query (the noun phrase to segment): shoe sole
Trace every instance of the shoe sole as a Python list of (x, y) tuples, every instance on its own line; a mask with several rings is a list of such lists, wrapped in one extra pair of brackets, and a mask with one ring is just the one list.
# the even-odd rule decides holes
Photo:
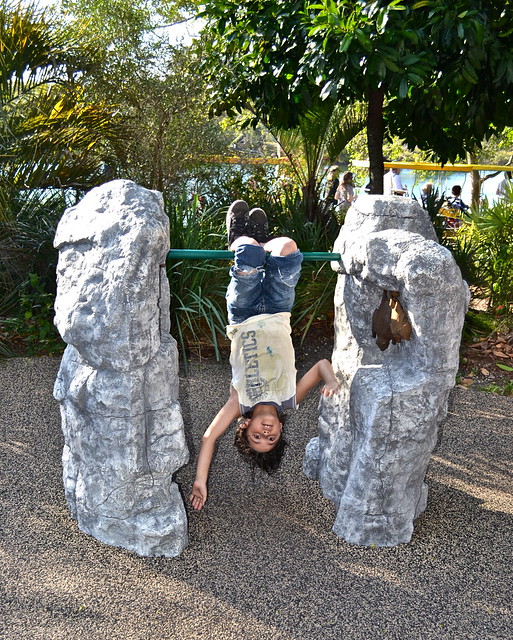
[[(241, 200), (237, 200), (232, 203), (228, 209), (226, 217), (226, 225), (228, 242), (228, 246), (232, 245), (230, 244), (237, 238), (233, 238), (230, 242), (230, 229), (235, 221), (240, 222), (244, 221), (244, 225), (241, 225), (241, 228), (247, 224), (247, 219), (249, 210), (249, 206), (245, 201)], [(241, 233), (240, 235), (245, 235)]]
[(259, 242), (267, 242), (269, 237), (268, 224), (268, 220), (267, 216), (263, 210), (259, 208), (254, 208), (248, 214), (248, 219), (249, 225), (252, 231), (252, 237)]

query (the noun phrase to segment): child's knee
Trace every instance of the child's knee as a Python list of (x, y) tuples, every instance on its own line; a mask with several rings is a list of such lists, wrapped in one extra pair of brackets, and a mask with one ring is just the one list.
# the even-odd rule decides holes
[(273, 255), (281, 256), (285, 256), (293, 253), (298, 250), (297, 244), (291, 238), (285, 237), (280, 237), (269, 241), (264, 245), (264, 249), (269, 252)]
[(258, 242), (254, 239), (248, 236), (240, 236), (231, 244), (230, 249), (234, 251), (239, 247), (246, 245), (260, 246)]

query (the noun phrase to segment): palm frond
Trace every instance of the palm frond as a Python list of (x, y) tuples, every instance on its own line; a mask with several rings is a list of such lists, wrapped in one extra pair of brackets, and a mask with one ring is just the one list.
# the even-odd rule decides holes
[(275, 129), (271, 127), (271, 131), (278, 141), (288, 159), (302, 187), (310, 186), (319, 192), (319, 186), (323, 179), (327, 166), (337, 158), (351, 140), (366, 126), (367, 112), (367, 106), (363, 102), (344, 107), (330, 100), (319, 101), (299, 119), (299, 125), (293, 129)]

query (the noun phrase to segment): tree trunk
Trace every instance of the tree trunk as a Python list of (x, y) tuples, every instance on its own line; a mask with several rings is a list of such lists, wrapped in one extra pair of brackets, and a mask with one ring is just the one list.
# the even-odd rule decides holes
[(383, 154), (383, 113), (384, 91), (382, 88), (371, 88), (368, 95), (369, 102), (368, 106), (367, 127), (367, 139), (369, 158), (369, 171), (370, 181), (369, 192), (372, 194), (383, 194), (383, 179), (384, 175)]
[[(481, 187), (481, 183), (479, 171), (475, 170), (470, 171), (471, 177), (471, 206), (474, 208), (478, 208), (479, 204)], [(477, 156), (475, 152), (467, 152), (467, 164), (477, 164)]]
[(303, 199), (305, 210), (305, 217), (307, 221), (314, 221), (320, 219), (320, 210), (316, 188), (315, 182), (309, 182), (302, 188), (303, 194)]

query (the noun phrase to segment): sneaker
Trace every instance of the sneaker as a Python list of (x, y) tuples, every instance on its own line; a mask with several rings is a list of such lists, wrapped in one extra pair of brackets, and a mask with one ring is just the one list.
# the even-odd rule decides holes
[(226, 218), (226, 223), (229, 248), (233, 242), (239, 237), (245, 235), (249, 235), (248, 222), (248, 218), (249, 206), (244, 200), (236, 200), (229, 206)]
[(260, 243), (266, 243), (269, 239), (269, 232), (267, 215), (265, 213), (261, 208), (253, 208), (248, 215), (248, 235), (249, 235)]

